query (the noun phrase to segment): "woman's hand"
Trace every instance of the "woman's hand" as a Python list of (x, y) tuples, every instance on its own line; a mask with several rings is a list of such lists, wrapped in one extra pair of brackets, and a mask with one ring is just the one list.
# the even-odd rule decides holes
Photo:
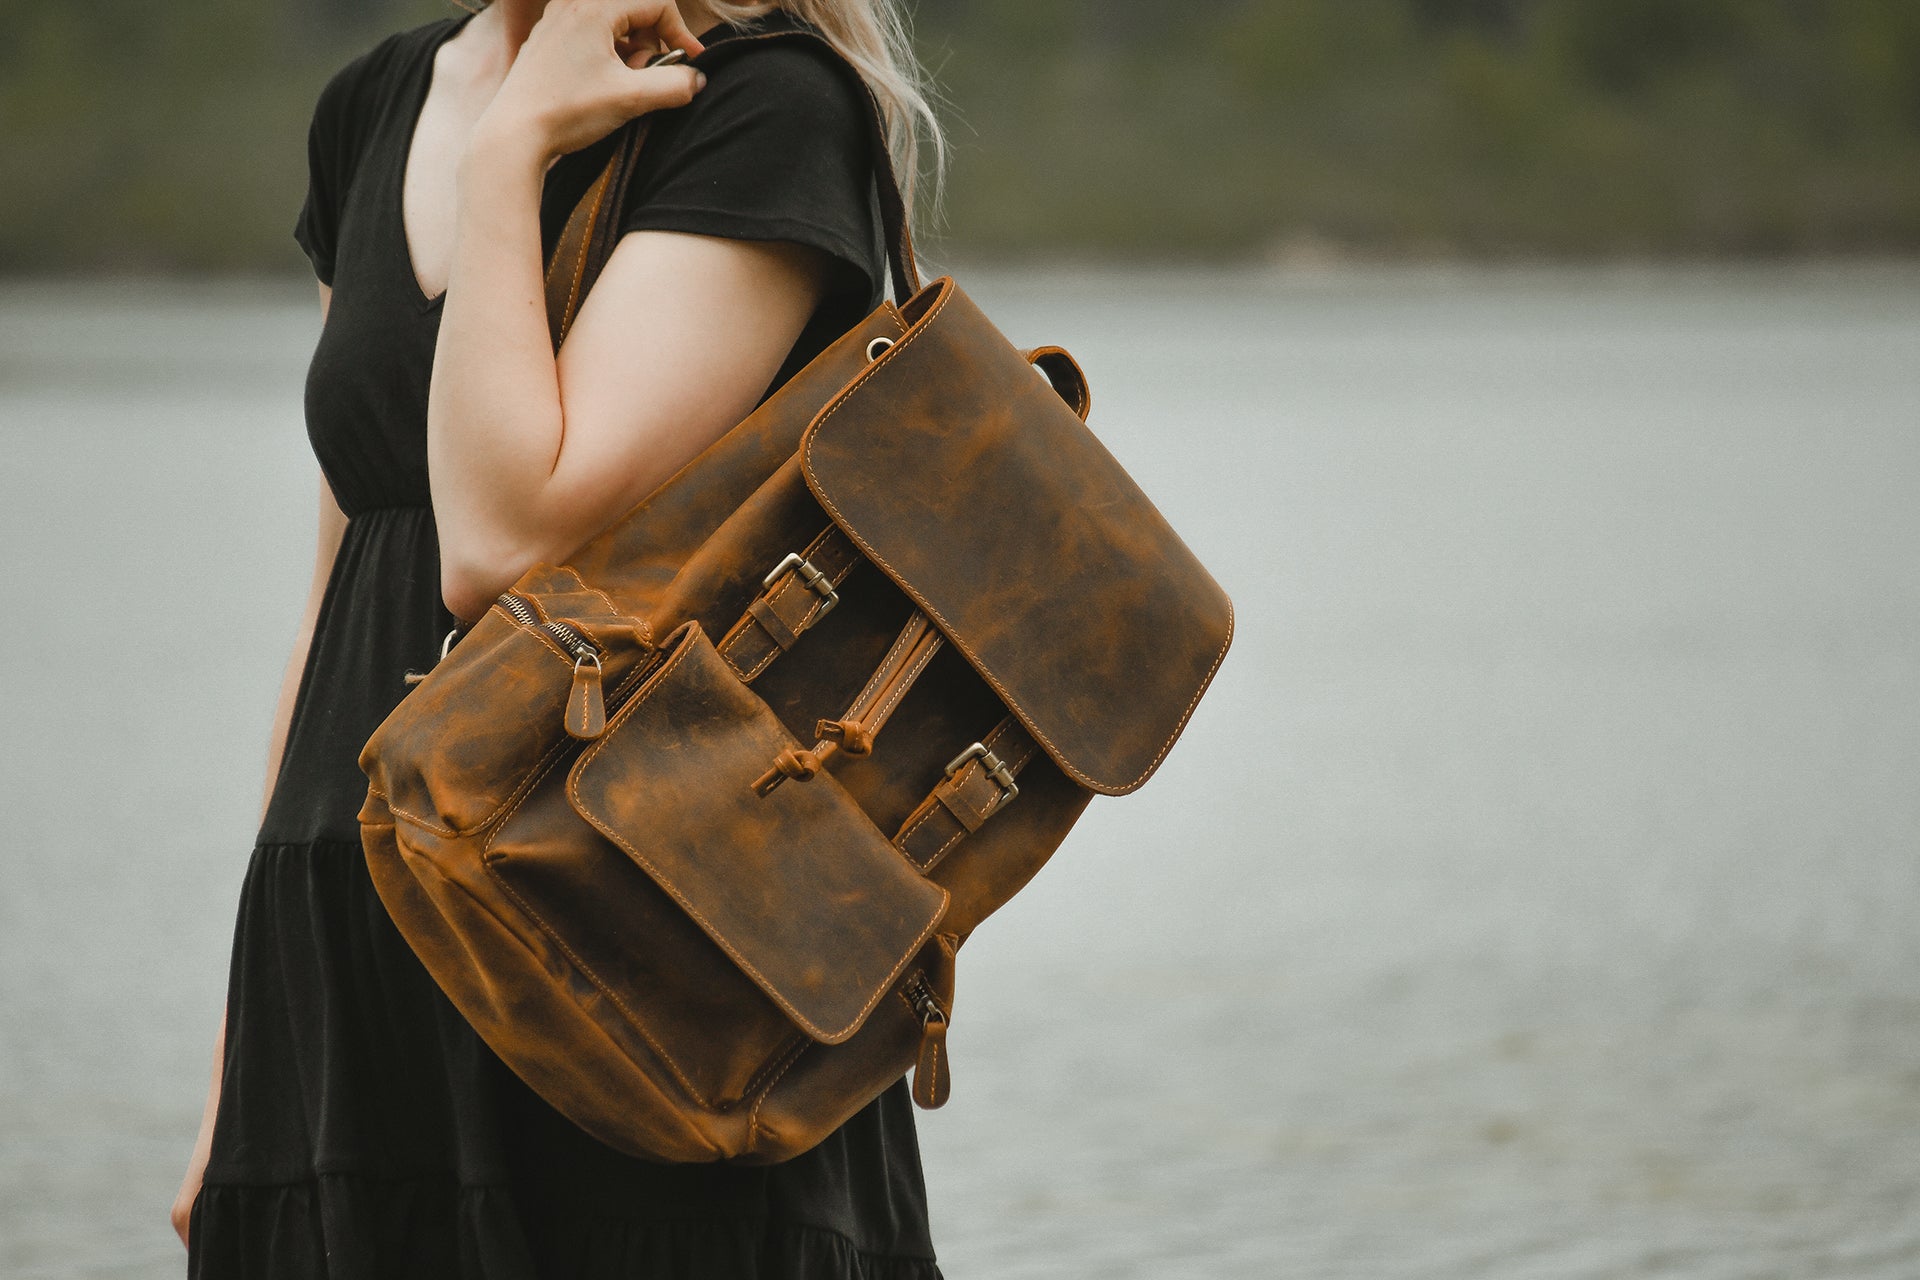
[(170, 1223), (183, 1246), (188, 1246), (192, 1208), (201, 1190), (203, 1177), (210, 1153), (211, 1126), (203, 1123), (190, 1159), (189, 1165), (170, 1208)]
[(646, 67), (646, 61), (663, 51), (679, 50), (690, 56), (703, 52), (671, 0), (550, 0), (516, 55), (509, 72), (475, 130), (476, 146), (505, 131), (538, 149), (544, 161), (586, 147), (637, 115), (687, 104), (706, 82), (702, 73), (685, 66)]
[(212, 1135), (221, 1093), (226, 1025), (224, 1014), (215, 1042), (211, 1077), (200, 1127), (187, 1169), (170, 1210), (170, 1220), (183, 1245), (188, 1245), (192, 1209), (201, 1190), (204, 1173), (209, 1161)]

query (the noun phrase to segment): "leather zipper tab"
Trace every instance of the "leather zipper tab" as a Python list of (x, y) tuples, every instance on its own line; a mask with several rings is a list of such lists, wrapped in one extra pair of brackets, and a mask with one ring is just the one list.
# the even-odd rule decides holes
[(911, 1091), (914, 1102), (922, 1109), (931, 1110), (944, 1105), (950, 1095), (951, 1071), (947, 1050), (948, 1023), (945, 1012), (934, 995), (924, 973), (915, 973), (904, 989), (921, 1023), (922, 1031)]
[(597, 654), (589, 651), (581, 654), (575, 662), (565, 718), (565, 731), (575, 739), (595, 740), (605, 732), (606, 720), (601, 664)]
[(950, 1096), (951, 1074), (947, 1051), (947, 1024), (945, 1018), (936, 1015), (924, 1021), (912, 1086), (912, 1098), (920, 1108), (930, 1110), (940, 1108)]
[(564, 719), (565, 732), (576, 739), (593, 740), (605, 733), (606, 724), (601, 651), (578, 630), (564, 622), (543, 618), (531, 601), (511, 591), (502, 594), (496, 602), (520, 625), (545, 632), (563, 651), (574, 656), (573, 674)]

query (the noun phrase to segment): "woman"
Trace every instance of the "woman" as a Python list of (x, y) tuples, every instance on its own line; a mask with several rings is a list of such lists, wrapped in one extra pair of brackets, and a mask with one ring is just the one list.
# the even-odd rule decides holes
[[(533, 562), (558, 561), (636, 503), (878, 302), (884, 283), (863, 92), (826, 53), (789, 41), (747, 51), (707, 78), (690, 67), (642, 67), (649, 57), (805, 19), (860, 67), (888, 113), (897, 166), (912, 175), (914, 119), (931, 125), (891, 0), (791, 0), (794, 12), (695, 0), (495, 0), (491, 7), (397, 34), (342, 69), (322, 91), (309, 134), (310, 189), (295, 232), (318, 274), (324, 322), (307, 381), (307, 426), (324, 475), (314, 583), (276, 718), (268, 803), (241, 894), (224, 1027), (198, 1143), (172, 1213), (195, 1276), (210, 1277), (870, 1277), (937, 1278), (905, 1082), (897, 1083), (815, 1150), (776, 1167), (668, 1166), (629, 1159), (593, 1141), (537, 1098), (488, 1051), (420, 967), (374, 895), (358, 841), (359, 749), (456, 620), (476, 617)], [(658, 113), (617, 224), (624, 233), (556, 358), (546, 330), (541, 268), (571, 207), (607, 157), (618, 124), (646, 111)]]

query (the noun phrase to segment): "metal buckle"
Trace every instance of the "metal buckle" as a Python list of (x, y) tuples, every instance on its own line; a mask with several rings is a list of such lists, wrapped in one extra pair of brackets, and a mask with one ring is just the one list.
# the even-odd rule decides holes
[(1004, 762), (981, 742), (975, 742), (952, 760), (943, 771), (950, 780), (958, 775), (971, 761), (979, 760), (986, 776), (1002, 788), (1003, 793), (982, 816), (989, 816), (1016, 798), (1019, 792), (1013, 773)]
[(832, 610), (839, 602), (839, 596), (827, 576), (799, 553), (789, 553), (763, 580), (763, 589), (771, 589), (775, 581), (790, 570), (798, 573), (804, 585), (820, 596), (823, 601), (811, 621), (816, 622)]

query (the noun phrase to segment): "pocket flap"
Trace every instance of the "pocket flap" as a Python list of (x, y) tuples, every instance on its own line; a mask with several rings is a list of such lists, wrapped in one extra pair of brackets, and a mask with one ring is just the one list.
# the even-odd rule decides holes
[(834, 522), (929, 615), (1068, 775), (1096, 792), (1119, 795), (1143, 785), (1170, 749), (1225, 655), (1233, 628), (1228, 598), (1126, 472), (1042, 377), (951, 281), (942, 280), (908, 310), (918, 315), (907, 332), (815, 419), (802, 445), (805, 479)]
[(793, 1021), (815, 1040), (834, 1045), (853, 1035), (927, 940), (947, 908), (948, 893), (913, 870), (829, 772), (787, 783), (763, 798), (752, 787), (781, 751), (799, 746), (773, 713), (739, 680), (695, 622), (670, 638), (665, 659), (615, 714), (605, 734), (584, 752), (571, 771), (567, 792), (575, 810), (634, 860)]

